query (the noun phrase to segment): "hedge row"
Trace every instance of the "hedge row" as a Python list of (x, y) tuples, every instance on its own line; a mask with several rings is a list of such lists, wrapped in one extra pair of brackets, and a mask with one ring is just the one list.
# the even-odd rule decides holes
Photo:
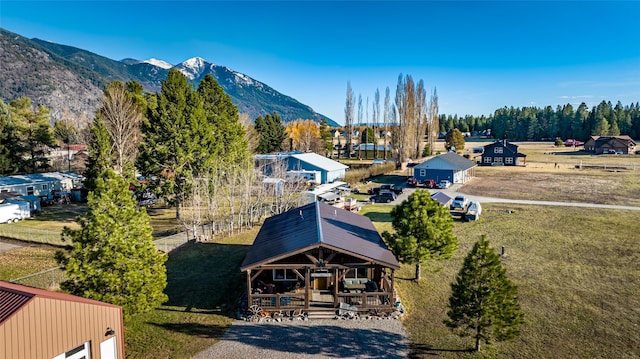
[(395, 163), (387, 163), (383, 164), (375, 164), (366, 168), (362, 168), (350, 170), (346, 172), (345, 178), (345, 182), (352, 184), (359, 183), (368, 178), (392, 172), (395, 170)]

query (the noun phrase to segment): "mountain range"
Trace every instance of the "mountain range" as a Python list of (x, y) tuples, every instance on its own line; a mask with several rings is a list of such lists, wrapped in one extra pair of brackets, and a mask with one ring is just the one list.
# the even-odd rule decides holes
[(213, 75), (238, 108), (238, 112), (248, 114), (251, 120), (277, 111), (285, 123), (299, 119), (311, 119), (318, 122), (324, 118), (330, 126), (339, 126), (335, 121), (314, 111), (313, 109), (257, 80), (224, 66), (216, 65), (198, 57), (189, 59), (177, 65), (173, 65), (157, 59), (139, 60), (129, 58), (118, 61), (78, 48), (54, 43), (35, 38), (30, 39), (0, 28), (0, 97), (6, 102), (22, 96), (29, 97), (34, 105), (43, 105), (50, 109), (53, 122), (62, 118), (78, 119), (81, 121), (91, 119), (100, 102), (103, 87), (111, 81), (118, 80), (123, 82), (134, 80), (140, 83), (147, 92), (159, 92), (163, 81), (172, 67), (180, 70), (195, 87), (208, 74)]

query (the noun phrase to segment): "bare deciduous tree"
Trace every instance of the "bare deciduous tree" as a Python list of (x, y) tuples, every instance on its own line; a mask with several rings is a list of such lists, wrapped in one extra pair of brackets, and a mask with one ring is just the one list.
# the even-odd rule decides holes
[(439, 119), (438, 114), (439, 110), (438, 101), (438, 96), (435, 86), (431, 94), (428, 106), (427, 127), (427, 140), (429, 152), (430, 156), (433, 152), (434, 144), (438, 137), (439, 131)]
[(386, 159), (387, 157), (387, 148), (388, 128), (390, 109), (390, 90), (388, 86), (387, 85), (385, 92), (384, 106), (383, 121), (384, 132), (383, 135), (384, 141), (383, 139), (384, 151), (384, 157), (382, 158)]
[(107, 85), (104, 91), (104, 96), (101, 107), (99, 110), (103, 122), (110, 135), (113, 148), (115, 163), (114, 168), (117, 173), (122, 174), (125, 166), (133, 164), (137, 155), (140, 136), (140, 129), (139, 124), (143, 117), (139, 107), (132, 98), (128, 95), (124, 84), (118, 81), (114, 81)]
[(355, 102), (354, 98), (354, 94), (351, 88), (350, 81), (347, 81), (347, 96), (345, 106), (345, 131), (346, 139), (345, 148), (347, 156), (349, 158), (351, 153), (352, 147), (352, 136), (353, 130), (354, 110)]

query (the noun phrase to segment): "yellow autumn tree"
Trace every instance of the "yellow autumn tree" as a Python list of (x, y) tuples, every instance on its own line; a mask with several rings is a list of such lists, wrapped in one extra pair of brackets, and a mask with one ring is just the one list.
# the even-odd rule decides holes
[(292, 140), (293, 144), (292, 150), (296, 149), (305, 152), (307, 152), (315, 148), (321, 139), (319, 127), (317, 123), (312, 120), (307, 120), (297, 119), (297, 120), (289, 123), (286, 128), (285, 131), (288, 137)]

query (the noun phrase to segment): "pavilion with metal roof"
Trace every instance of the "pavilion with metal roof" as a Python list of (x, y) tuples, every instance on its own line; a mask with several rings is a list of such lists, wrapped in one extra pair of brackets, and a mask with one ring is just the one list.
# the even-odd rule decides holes
[(337, 208), (321, 202), (314, 202), (269, 218), (265, 221), (241, 266), (241, 271), (246, 272), (249, 307), (254, 304), (269, 310), (298, 309), (310, 310), (315, 307), (338, 308), (343, 303), (364, 310), (379, 309), (392, 309), (396, 300), (392, 275), (399, 267), (398, 261), (385, 244), (369, 218), (349, 211)]

